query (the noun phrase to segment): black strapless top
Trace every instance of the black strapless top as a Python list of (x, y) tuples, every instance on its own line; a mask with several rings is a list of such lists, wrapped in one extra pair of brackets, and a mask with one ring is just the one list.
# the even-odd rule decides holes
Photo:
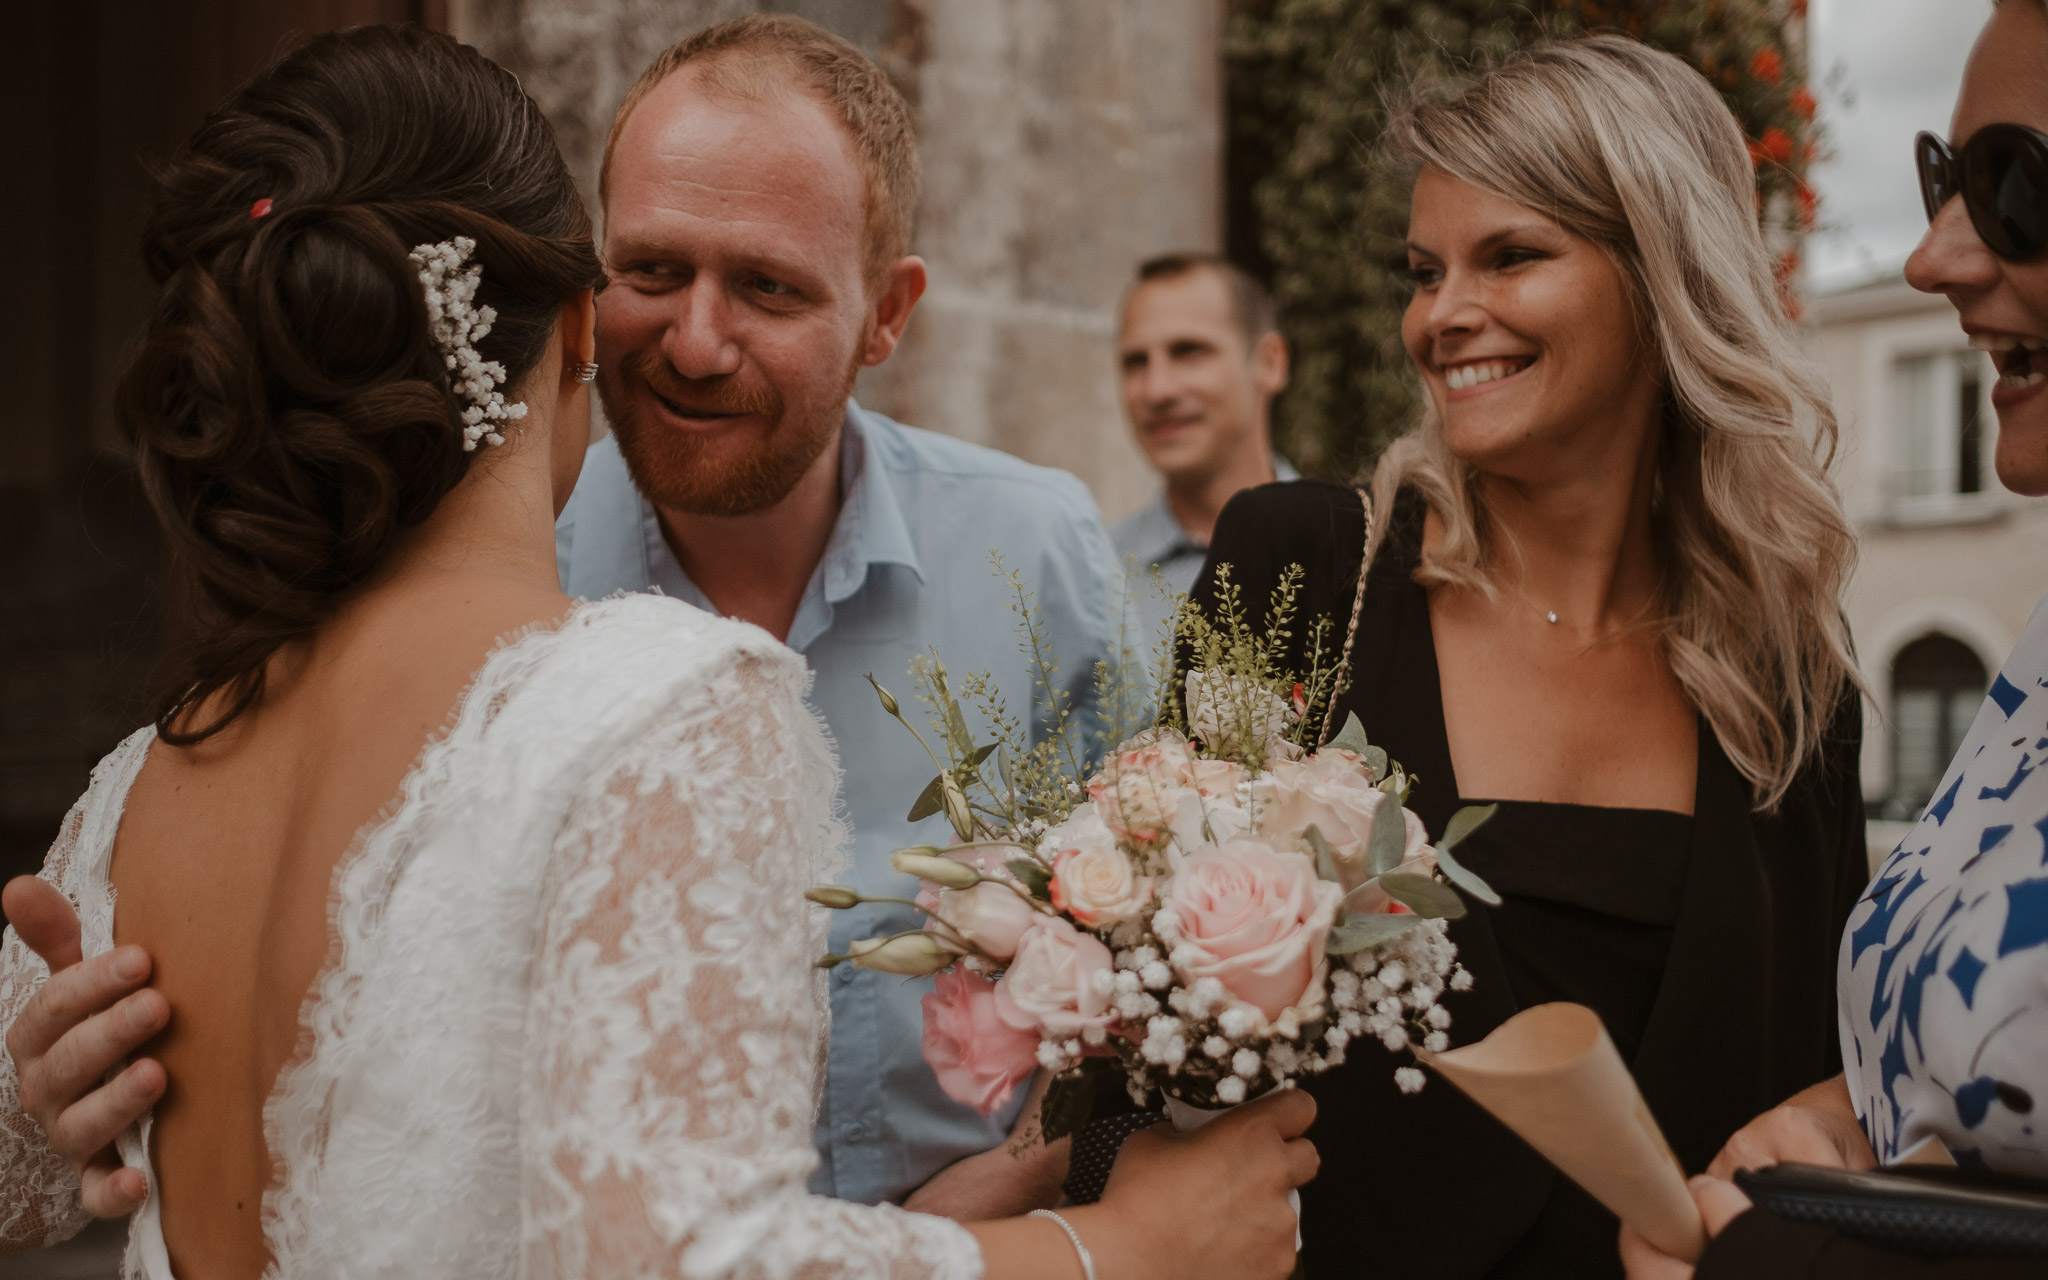
[[(1633, 1065), (1663, 982), (1690, 864), (1694, 819), (1678, 812), (1504, 800), (1493, 818), (1458, 847), (1458, 858), (1490, 883), (1504, 901), (1487, 912), (1517, 1007), (1561, 1001), (1585, 1004), (1600, 1015), (1624, 1062)], [(1554, 1179), (1542, 1209), (1520, 1240), (1487, 1272), (1491, 1280), (1549, 1277), (1564, 1268), (1579, 1276), (1619, 1275), (1614, 1249), (1617, 1220), (1569, 1179)]]
[(1503, 801), (1493, 818), (1458, 847), (1458, 857), (1500, 892), (1504, 904), (1489, 913), (1519, 1008), (1562, 1000), (1586, 1005), (1600, 1014), (1625, 1063), (1633, 1061), (1659, 990), (1683, 896), (1693, 830), (1692, 816), (1663, 810), (1610, 808), (1525, 801)]

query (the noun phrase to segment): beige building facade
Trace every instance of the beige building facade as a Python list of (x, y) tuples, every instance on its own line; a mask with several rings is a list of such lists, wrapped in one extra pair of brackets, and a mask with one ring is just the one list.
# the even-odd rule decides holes
[(1992, 465), (1998, 424), (1988, 398), (1994, 373), (1987, 357), (1969, 349), (1950, 304), (1893, 278), (1816, 299), (1813, 348), (1831, 384), (1843, 436), (1836, 476), (1860, 540), (1860, 560), (1845, 602), (1868, 692), (1862, 771), (1874, 855), (1888, 852), (1928, 798), (1994, 676), (2048, 585), (2048, 501), (2018, 497), (2000, 486)]
[(708, 23), (759, 10), (784, 11), (817, 21), (862, 47), (894, 78), (917, 112), (925, 184), (914, 248), (930, 265), (930, 288), (894, 358), (863, 375), (856, 393), (864, 405), (905, 421), (1075, 472), (1089, 484), (1108, 521), (1148, 501), (1157, 483), (1123, 424), (1112, 349), (1121, 292), (1141, 259), (1171, 249), (1215, 250), (1222, 243), (1221, 7), (1213, 0), (1038, 0), (536, 0), (455, 0), (449, 15), (456, 34), (515, 71), (549, 115), (594, 208), (599, 155), (611, 115), (640, 70), (673, 41)]

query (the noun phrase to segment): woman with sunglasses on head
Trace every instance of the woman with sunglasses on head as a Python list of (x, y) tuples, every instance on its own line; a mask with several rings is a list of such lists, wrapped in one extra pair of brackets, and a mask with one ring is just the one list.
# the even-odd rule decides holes
[[(1754, 179), (1740, 129), (1713, 87), (1679, 60), (1622, 37), (1601, 37), (1519, 52), (1465, 86), (1425, 93), (1393, 121), (1386, 148), (1414, 176), (1406, 253), (1414, 284), (1402, 335), (1427, 400), (1420, 424), (1381, 459), (1369, 491), (1312, 481), (1241, 493), (1222, 514), (1195, 597), (1214, 608), (1224, 564), (1257, 628), (1287, 566), (1302, 566), (1292, 660), (1304, 670), (1307, 620), (1331, 618), (1327, 654), (1350, 644), (1354, 676), (1335, 704), (1419, 779), (1409, 803), (1436, 836), (1459, 806), (1498, 803), (1496, 815), (1457, 850), (1504, 898), (1449, 926), (1474, 987), (1444, 996), (1458, 1043), (1480, 1039), (1523, 1007), (1567, 999), (1597, 1010), (1680, 1156), (1698, 1169), (1759, 1106), (1833, 1073), (1831, 947), (1864, 880), (1859, 708), (1838, 597), (1854, 544), (1824, 469), (1834, 418), (1783, 308), (1754, 209)], [(1393, 1061), (1370, 1042), (1307, 1087), (1318, 1100), (1322, 1176), (1302, 1192), (1307, 1276), (1619, 1277), (1615, 1219), (1446, 1082), (1397, 1093)]]
[[(1964, 1165), (2048, 1183), (2048, 601), (2043, 602), (2002, 669), (1928, 808), (1859, 899), (1841, 942), (1838, 960), (1844, 1074), (1795, 1096), (1738, 1132), (1692, 1189), (1714, 1239), (1696, 1270), (1623, 1233), (1630, 1280), (1834, 1280), (2017, 1280), (2048, 1273), (2043, 1260), (1957, 1258), (1938, 1262), (1886, 1251), (1757, 1210), (1729, 1180), (1738, 1169), (1793, 1163), (1859, 1170), (1894, 1161), (1936, 1138)], [(2000, 375), (1991, 397), (2000, 422), (1995, 465), (2002, 485), (2017, 494), (2048, 495), (2048, 14), (2041, 0), (2002, 0), (1967, 63), (1949, 143), (1923, 133), (1914, 146), (1930, 227), (1905, 267), (1911, 285), (1950, 297), (1973, 346), (1990, 353)]]

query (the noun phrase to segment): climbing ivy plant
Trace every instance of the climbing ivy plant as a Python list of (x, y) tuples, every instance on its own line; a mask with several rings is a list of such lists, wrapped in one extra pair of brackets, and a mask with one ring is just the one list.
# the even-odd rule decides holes
[(1308, 473), (1353, 477), (1414, 420), (1419, 391), (1400, 342), (1400, 317), (1409, 295), (1403, 244), (1408, 211), (1405, 183), (1373, 158), (1389, 104), (1413, 75), (1457, 71), (1536, 40), (1599, 31), (1620, 31), (1684, 58), (1720, 89), (1750, 140), (1762, 217), (1792, 306), (1800, 236), (1815, 220), (1815, 201), (1805, 176), (1818, 144), (1813, 97), (1805, 85), (1804, 0), (1232, 0), (1225, 45), (1228, 80), (1231, 251), (1272, 285), (1294, 355), (1294, 377), (1276, 410), (1279, 447)]

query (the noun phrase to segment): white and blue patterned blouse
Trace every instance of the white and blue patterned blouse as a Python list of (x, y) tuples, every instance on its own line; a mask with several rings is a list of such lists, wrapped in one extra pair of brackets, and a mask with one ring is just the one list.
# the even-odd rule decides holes
[(2048, 1177), (2048, 600), (2043, 600), (1996, 680), (1928, 809), (1887, 861), (1852, 913), (1838, 960), (1843, 1051), (1849, 1091), (1875, 1151), (1887, 1163), (1932, 1135), (1941, 1138), (1963, 1164)]

